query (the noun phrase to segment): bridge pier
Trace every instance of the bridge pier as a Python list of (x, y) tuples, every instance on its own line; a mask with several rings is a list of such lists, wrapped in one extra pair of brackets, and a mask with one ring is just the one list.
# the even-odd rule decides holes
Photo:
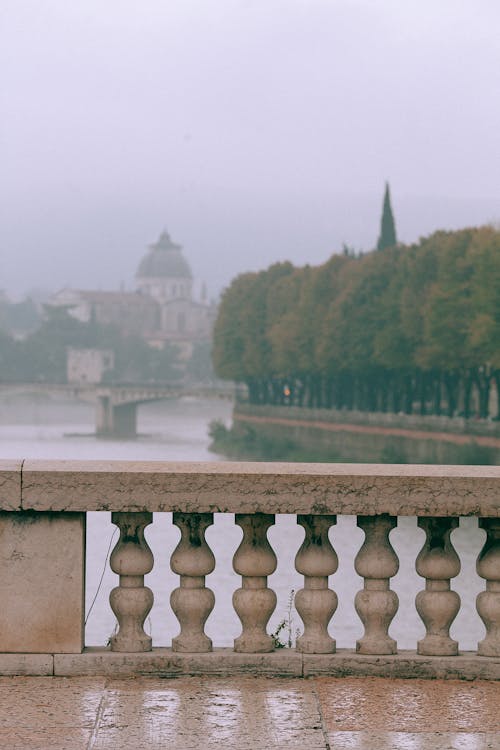
[(102, 395), (97, 398), (96, 411), (96, 434), (101, 437), (111, 437), (132, 439), (137, 436), (137, 403), (131, 403), (114, 405), (110, 396), (106, 395)]
[(135, 438), (137, 435), (137, 403), (129, 403), (127, 404), (119, 405), (113, 407), (113, 419), (114, 423), (113, 432), (114, 436), (124, 438)]
[(111, 398), (108, 396), (98, 396), (96, 403), (96, 434), (99, 436), (107, 436), (112, 434), (113, 428), (113, 420)]

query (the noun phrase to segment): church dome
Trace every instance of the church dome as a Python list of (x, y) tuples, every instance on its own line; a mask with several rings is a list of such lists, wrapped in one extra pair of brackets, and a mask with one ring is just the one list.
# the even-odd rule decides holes
[(152, 278), (165, 277), (191, 279), (192, 273), (189, 265), (183, 255), (181, 246), (173, 243), (167, 231), (163, 231), (161, 234), (157, 243), (150, 245), (148, 252), (143, 258), (140, 263), (136, 275), (137, 278)]

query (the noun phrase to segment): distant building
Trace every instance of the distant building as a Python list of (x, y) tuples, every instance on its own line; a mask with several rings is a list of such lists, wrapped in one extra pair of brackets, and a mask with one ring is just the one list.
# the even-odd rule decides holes
[(160, 319), (160, 311), (155, 301), (136, 292), (125, 292), (82, 290), (65, 288), (54, 295), (50, 301), (50, 306), (65, 307), (71, 315), (82, 322), (88, 322), (93, 319), (98, 323), (108, 325), (114, 325), (124, 333), (130, 335), (147, 336), (148, 332), (155, 330)]
[(106, 372), (111, 371), (114, 367), (114, 354), (112, 350), (90, 349), (85, 349), (67, 348), (67, 379), (68, 383), (81, 384), (88, 383), (92, 384), (101, 383)]
[(66, 307), (71, 315), (83, 322), (94, 320), (99, 323), (113, 325), (125, 334), (141, 336), (153, 346), (161, 347), (167, 342), (179, 344), (184, 357), (189, 357), (194, 342), (210, 340), (216, 312), (215, 304), (207, 303), (204, 290), (199, 300), (193, 299), (193, 279), (190, 267), (182, 252), (181, 246), (173, 243), (168, 233), (163, 230), (157, 242), (149, 246), (147, 253), (140, 262), (136, 274), (136, 292), (128, 292), (63, 289), (53, 296), (50, 301), (51, 306)]
[(159, 305), (160, 316), (155, 334), (151, 337), (157, 345), (164, 341), (182, 342), (209, 339), (211, 335), (215, 314), (214, 305), (207, 304), (204, 293), (199, 301), (193, 299), (193, 279), (190, 267), (182, 252), (181, 246), (173, 243), (168, 233), (163, 231), (157, 243), (150, 245), (147, 253), (140, 262), (136, 275), (137, 290), (145, 297), (152, 299)]

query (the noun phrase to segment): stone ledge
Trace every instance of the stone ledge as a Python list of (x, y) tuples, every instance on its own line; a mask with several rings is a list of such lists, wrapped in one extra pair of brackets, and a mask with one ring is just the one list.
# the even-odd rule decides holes
[(0, 653), (0, 676), (53, 676), (54, 672), (54, 656), (51, 654), (36, 654), (14, 653)]
[(88, 676), (93, 675), (120, 676), (149, 675), (159, 677), (171, 677), (189, 675), (231, 676), (235, 675), (254, 674), (271, 676), (298, 677), (302, 676), (302, 656), (294, 650), (288, 649), (265, 654), (239, 654), (228, 648), (216, 648), (213, 652), (196, 654), (174, 652), (169, 648), (155, 648), (150, 652), (133, 654), (112, 652), (106, 648), (86, 648), (82, 654), (54, 654), (54, 674), (60, 676)]
[(239, 654), (228, 648), (216, 648), (213, 652), (201, 654), (175, 653), (169, 648), (155, 648), (150, 652), (136, 654), (111, 652), (108, 648), (85, 648), (82, 654), (0, 654), (0, 675), (50, 675), (70, 677), (91, 676), (123, 677), (128, 676), (151, 676), (171, 678), (178, 676), (203, 675), (224, 677), (247, 674), (274, 677), (341, 677), (345, 676), (398, 678), (409, 679), (421, 678), (426, 679), (500, 680), (500, 658), (482, 657), (472, 652), (465, 652), (455, 657), (429, 657), (417, 655), (415, 651), (404, 651), (392, 656), (370, 656), (360, 655), (349, 649), (341, 649), (334, 655), (311, 655), (298, 653), (293, 649), (285, 649), (266, 654)]
[(464, 652), (457, 656), (438, 656), (432, 657), (418, 655), (414, 650), (402, 651), (395, 655), (383, 656), (366, 656), (347, 649), (339, 649), (336, 654), (324, 655), (303, 655), (303, 677), (322, 676), (336, 677), (351, 676), (367, 677), (371, 676), (406, 679), (418, 678), (429, 679), (471, 679), (500, 680), (500, 658), (478, 656), (475, 652)]

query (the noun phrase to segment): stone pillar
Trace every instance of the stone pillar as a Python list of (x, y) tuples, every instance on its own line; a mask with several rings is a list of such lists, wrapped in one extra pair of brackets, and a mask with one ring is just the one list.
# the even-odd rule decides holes
[(500, 657), (500, 518), (480, 518), (479, 523), (480, 527), (486, 530), (487, 536), (485, 543), (477, 559), (476, 567), (478, 575), (486, 580), (486, 589), (477, 596), (476, 602), (477, 610), (486, 627), (486, 636), (478, 645), (478, 653), (482, 656)]
[(396, 593), (390, 589), (390, 579), (398, 572), (399, 562), (389, 540), (389, 533), (397, 524), (397, 518), (385, 514), (378, 516), (358, 516), (357, 524), (365, 533), (365, 540), (355, 559), (355, 568), (357, 573), (364, 578), (364, 589), (355, 595), (355, 608), (365, 627), (365, 634), (356, 644), (356, 651), (362, 654), (384, 655), (397, 653), (397, 642), (388, 635), (388, 628), (398, 609), (399, 601)]
[(274, 646), (272, 637), (266, 633), (266, 625), (276, 606), (276, 593), (267, 587), (267, 577), (275, 571), (277, 562), (276, 557), (267, 539), (267, 529), (274, 524), (274, 515), (259, 513), (254, 514), (236, 514), (235, 521), (243, 530), (243, 538), (233, 558), (233, 566), (236, 573), (242, 576), (242, 587), (233, 593), (233, 606), (242, 624), (242, 633), (234, 642), (234, 651), (246, 653), (261, 653), (273, 651)]
[(20, 511), (16, 512), (0, 511), (0, 652), (23, 653), (80, 653), (84, 647), (85, 560), (85, 512)]
[(110, 605), (117, 618), (119, 625), (118, 633), (111, 638), (111, 650), (123, 652), (140, 652), (151, 651), (153, 639), (144, 632), (143, 626), (146, 618), (153, 604), (153, 593), (149, 588), (144, 586), (144, 576), (153, 569), (153, 555), (144, 537), (144, 527), (152, 522), (152, 512), (112, 512), (112, 522), (119, 527), (120, 537), (111, 555), (110, 562), (111, 569), (120, 576), (119, 586), (112, 590), (110, 596)]
[(181, 529), (181, 539), (171, 557), (171, 569), (180, 576), (180, 587), (172, 591), (170, 599), (172, 608), (181, 626), (180, 634), (172, 640), (172, 651), (191, 652), (207, 652), (212, 650), (212, 641), (204, 634), (204, 625), (215, 604), (215, 597), (212, 591), (205, 586), (205, 577), (215, 569), (215, 558), (205, 539), (205, 531), (213, 522), (213, 513), (191, 513), (173, 512), (173, 522)]
[(304, 576), (304, 588), (298, 591), (295, 597), (295, 606), (304, 624), (304, 633), (297, 639), (296, 650), (306, 653), (334, 653), (336, 646), (335, 640), (328, 635), (328, 625), (337, 607), (337, 595), (328, 586), (328, 576), (334, 573), (338, 566), (338, 558), (329, 540), (328, 533), (330, 527), (336, 523), (336, 515), (297, 515), (297, 523), (305, 528), (305, 538), (295, 558), (295, 569)]
[(418, 642), (417, 652), (422, 655), (443, 656), (458, 654), (458, 643), (449, 637), (449, 629), (460, 608), (460, 596), (454, 591), (450, 590), (450, 579), (460, 573), (460, 561), (450, 539), (451, 531), (458, 526), (458, 519), (446, 517), (420, 517), (417, 524), (426, 532), (427, 538), (416, 560), (416, 572), (426, 579), (426, 588), (418, 593), (416, 599), (416, 608), (426, 628), (426, 636)]

